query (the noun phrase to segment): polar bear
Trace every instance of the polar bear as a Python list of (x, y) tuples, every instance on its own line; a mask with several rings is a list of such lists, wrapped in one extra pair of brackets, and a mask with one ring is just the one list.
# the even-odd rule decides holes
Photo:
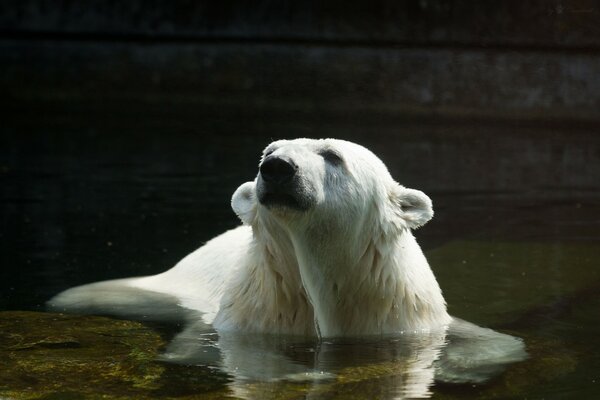
[[(232, 207), (244, 225), (216, 237), (178, 263), (175, 267), (158, 275), (94, 283), (66, 290), (49, 301), (50, 308), (57, 311), (111, 314), (130, 318), (184, 321), (184, 329), (171, 340), (161, 357), (166, 361), (191, 365), (215, 365), (232, 375), (234, 391), (244, 398), (262, 397), (246, 393), (246, 379), (266, 381), (298, 378), (318, 382), (337, 373), (337, 367), (364, 361), (391, 363), (402, 375), (393, 388), (394, 393), (405, 393), (411, 397), (427, 397), (434, 379), (447, 382), (482, 382), (499, 373), (508, 364), (525, 359), (528, 355), (520, 339), (449, 317), (440, 287), (411, 231), (430, 221), (433, 215), (431, 200), (421, 191), (407, 188), (394, 181), (384, 164), (370, 151), (354, 143), (332, 139), (277, 140), (264, 150), (255, 180), (242, 184), (233, 194)], [(277, 346), (273, 338), (282, 338), (288, 345), (299, 338), (318, 342), (312, 366), (291, 358), (285, 347)], [(335, 340), (357, 340), (358, 358), (347, 357), (348, 346), (338, 348)], [(390, 341), (373, 352), (361, 340), (375, 338)], [(219, 338), (212, 339), (215, 329)]]
[(232, 207), (244, 225), (218, 236), (185, 258), (170, 270), (158, 275), (97, 283), (69, 289), (48, 302), (54, 310), (97, 312), (120, 314), (159, 314), (166, 317), (182, 313), (178, 307), (200, 313), (203, 321), (221, 332), (233, 331), (327, 337), (375, 335), (443, 329), (451, 322), (441, 290), (423, 253), (411, 231), (428, 222), (433, 216), (432, 201), (423, 192), (402, 186), (394, 180), (381, 160), (364, 147), (347, 141), (332, 139), (298, 139), (274, 141), (264, 150), (256, 179), (240, 186), (232, 196)]

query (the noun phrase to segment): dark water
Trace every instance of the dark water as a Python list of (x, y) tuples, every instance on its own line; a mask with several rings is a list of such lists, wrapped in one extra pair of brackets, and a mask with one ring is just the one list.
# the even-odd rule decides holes
[[(243, 182), (254, 179), (260, 152), (272, 139), (299, 137), (335, 137), (359, 142), (379, 154), (399, 183), (426, 191), (433, 198), (436, 217), (416, 234), (441, 284), (452, 315), (523, 338), (531, 356), (528, 361), (510, 366), (501, 378), (474, 385), (436, 383), (430, 390), (434, 398), (594, 398), (600, 393), (600, 138), (593, 127), (556, 127), (509, 124), (445, 124), (422, 121), (380, 121), (364, 117), (331, 119), (277, 119), (222, 116), (190, 121), (133, 115), (90, 119), (46, 115), (34, 120), (18, 114), (0, 129), (0, 310), (44, 310), (44, 301), (61, 290), (86, 282), (162, 272), (216, 234), (239, 224), (229, 205), (231, 193)], [(398, 382), (389, 377), (358, 385), (352, 393), (357, 399), (372, 396), (372, 385), (383, 387), (378, 396), (392, 399)], [(273, 383), (264, 391), (282, 391), (280, 398), (295, 397)], [(340, 350), (332, 343), (329, 353), (334, 354)], [(303, 358), (304, 350), (297, 350), (295, 357)]]

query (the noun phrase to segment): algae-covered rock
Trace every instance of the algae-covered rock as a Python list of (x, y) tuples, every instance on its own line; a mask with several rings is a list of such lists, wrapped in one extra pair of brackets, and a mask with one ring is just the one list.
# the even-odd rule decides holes
[(120, 395), (132, 395), (157, 388), (157, 380), (165, 369), (153, 361), (163, 342), (159, 335), (138, 323), (93, 316), (79, 316), (25, 312), (2, 312), (0, 316), (0, 368), (2, 377), (0, 387), (0, 395), (18, 398), (37, 398), (50, 395), (67, 398), (85, 394), (109, 393), (118, 391)]
[[(139, 323), (100, 317), (24, 312), (0, 312), (0, 399), (6, 399), (163, 399), (217, 399), (226, 398), (293, 399), (313, 396), (331, 399), (356, 399), (389, 398), (410, 395), (415, 376), (408, 373), (411, 361), (399, 353), (397, 358), (379, 357), (375, 354), (368, 362), (361, 356), (331, 365), (332, 369), (323, 370), (325, 378), (308, 374), (304, 381), (277, 380), (267, 381), (239, 379), (232, 370), (227, 374), (217, 368), (200, 365), (179, 365), (158, 361), (160, 353), (166, 343), (156, 331)], [(504, 398), (518, 395), (573, 370), (576, 366), (575, 355), (560, 343), (542, 339), (526, 338), (531, 357), (526, 362), (514, 365), (493, 381), (475, 388), (470, 385), (442, 386), (423, 387), (421, 394), (433, 394), (435, 398)], [(362, 355), (364, 345), (354, 344), (340, 347), (340, 354), (353, 352), (353, 346), (360, 346)], [(384, 344), (371, 344), (374, 353), (385, 352)]]
[(205, 398), (224, 380), (220, 377), (211, 380), (212, 384), (208, 385), (200, 378), (206, 371), (200, 368), (194, 368), (193, 374), (185, 373), (185, 367), (166, 364), (157, 361), (157, 355), (165, 343), (158, 333), (140, 323), (93, 316), (82, 316), (16, 311), (0, 312), (0, 398), (19, 399), (87, 399), (102, 398), (117, 399), (169, 397), (174, 392), (191, 399), (200, 394)]

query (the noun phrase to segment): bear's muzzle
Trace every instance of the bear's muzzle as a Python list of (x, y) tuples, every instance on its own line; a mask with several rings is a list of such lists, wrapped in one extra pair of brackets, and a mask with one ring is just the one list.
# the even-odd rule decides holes
[(268, 208), (277, 207), (289, 208), (302, 211), (307, 210), (310, 206), (299, 182), (298, 167), (294, 161), (286, 157), (272, 155), (265, 158), (259, 168), (259, 174), (257, 182), (257, 196), (260, 203)]

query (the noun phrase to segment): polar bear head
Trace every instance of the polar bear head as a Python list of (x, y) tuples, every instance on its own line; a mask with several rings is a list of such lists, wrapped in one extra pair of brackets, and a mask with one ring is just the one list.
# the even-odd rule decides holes
[(373, 229), (380, 228), (386, 233), (419, 227), (431, 219), (433, 215), (431, 200), (421, 191), (405, 188), (394, 181), (382, 161), (364, 147), (347, 141), (332, 139), (298, 139), (274, 141), (264, 151), (259, 166), (259, 172), (255, 181), (243, 184), (233, 195), (232, 207), (243, 223), (253, 226), (258, 218), (273, 218), (289, 228), (296, 229), (327, 228), (331, 234), (333, 226), (343, 230), (360, 231), (365, 228)]
[(298, 139), (276, 141), (266, 148), (260, 162), (258, 175), (255, 180), (244, 184), (233, 194), (232, 207), (244, 223), (252, 226), (254, 242), (251, 254), (262, 275), (273, 271), (274, 281), (288, 287), (278, 299), (293, 298), (287, 294), (299, 289), (301, 298), (305, 295), (314, 312), (315, 328), (318, 334), (330, 337), (343, 335), (396, 332), (407, 329), (425, 329), (445, 323), (449, 320), (440, 289), (419, 246), (409, 231), (426, 223), (433, 215), (431, 201), (423, 192), (403, 187), (393, 180), (384, 164), (372, 153), (363, 147), (346, 141), (330, 139), (317, 140)]

